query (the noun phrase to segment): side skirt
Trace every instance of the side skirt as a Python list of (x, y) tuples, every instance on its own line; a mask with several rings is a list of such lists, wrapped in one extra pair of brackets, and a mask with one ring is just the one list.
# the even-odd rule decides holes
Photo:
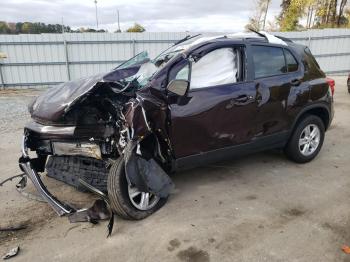
[(286, 144), (288, 140), (290, 133), (289, 131), (285, 131), (277, 134), (267, 136), (260, 138), (258, 138), (251, 142), (239, 145), (232, 146), (210, 151), (197, 154), (176, 159), (174, 164), (175, 170), (173, 171), (187, 170), (195, 167), (207, 165), (216, 162), (257, 152), (275, 148), (283, 148)]

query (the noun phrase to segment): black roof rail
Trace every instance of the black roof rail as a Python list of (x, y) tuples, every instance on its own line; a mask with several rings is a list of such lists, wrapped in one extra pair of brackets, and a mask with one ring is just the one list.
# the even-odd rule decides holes
[(253, 32), (258, 35), (266, 39), (267, 40), (268, 40), (266, 36), (266, 35), (263, 34), (256, 30), (252, 28), (248, 28), (249, 31)]
[(293, 41), (291, 39), (284, 37), (276, 35), (273, 35), (276, 37), (286, 42), (290, 42), (293, 43)]

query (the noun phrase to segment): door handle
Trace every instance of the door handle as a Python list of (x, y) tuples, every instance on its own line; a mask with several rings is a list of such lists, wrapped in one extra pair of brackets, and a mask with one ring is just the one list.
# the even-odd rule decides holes
[(252, 101), (253, 99), (254, 101), (254, 97), (250, 95), (242, 95), (235, 98), (231, 99), (229, 103), (225, 107), (226, 109), (230, 109), (234, 106), (241, 106), (246, 105)]
[(297, 86), (301, 84), (301, 80), (299, 79), (294, 79), (289, 83), (293, 86)]
[(253, 98), (253, 96), (249, 95), (242, 95), (238, 97), (234, 99), (233, 100), (237, 103), (245, 103), (252, 100)]

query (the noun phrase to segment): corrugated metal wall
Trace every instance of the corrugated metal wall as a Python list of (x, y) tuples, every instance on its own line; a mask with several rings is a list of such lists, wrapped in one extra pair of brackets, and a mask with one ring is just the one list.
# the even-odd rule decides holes
[[(8, 58), (0, 59), (0, 85), (6, 88), (18, 87), (16, 88), (46, 86), (110, 70), (123, 61), (144, 50), (149, 52), (150, 58), (155, 56), (178, 39), (185, 37), (189, 33), (168, 33), (164, 32), (154, 33), (87, 33), (63, 34), (17, 35), (0, 35), (0, 51), (6, 54)], [(303, 32), (287, 32), (275, 34), (290, 38), (296, 42), (308, 45), (319, 62), (323, 70), (329, 73), (344, 73), (350, 71), (350, 29), (327, 29), (325, 30), (314, 30)]]

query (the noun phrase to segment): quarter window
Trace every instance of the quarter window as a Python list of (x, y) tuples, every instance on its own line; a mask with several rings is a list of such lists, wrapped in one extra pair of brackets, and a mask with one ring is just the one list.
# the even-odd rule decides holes
[(189, 74), (189, 64), (187, 64), (176, 74), (175, 79), (180, 80), (188, 80)]
[(252, 46), (252, 51), (254, 64), (255, 74), (255, 78), (267, 77), (281, 74), (287, 72), (285, 64), (285, 60), (282, 48), (275, 47), (261, 46)]
[(291, 53), (291, 52), (285, 49), (284, 48), (285, 53), (287, 68), (288, 68), (288, 72), (293, 72), (298, 70), (298, 64), (296, 60), (292, 54)]

